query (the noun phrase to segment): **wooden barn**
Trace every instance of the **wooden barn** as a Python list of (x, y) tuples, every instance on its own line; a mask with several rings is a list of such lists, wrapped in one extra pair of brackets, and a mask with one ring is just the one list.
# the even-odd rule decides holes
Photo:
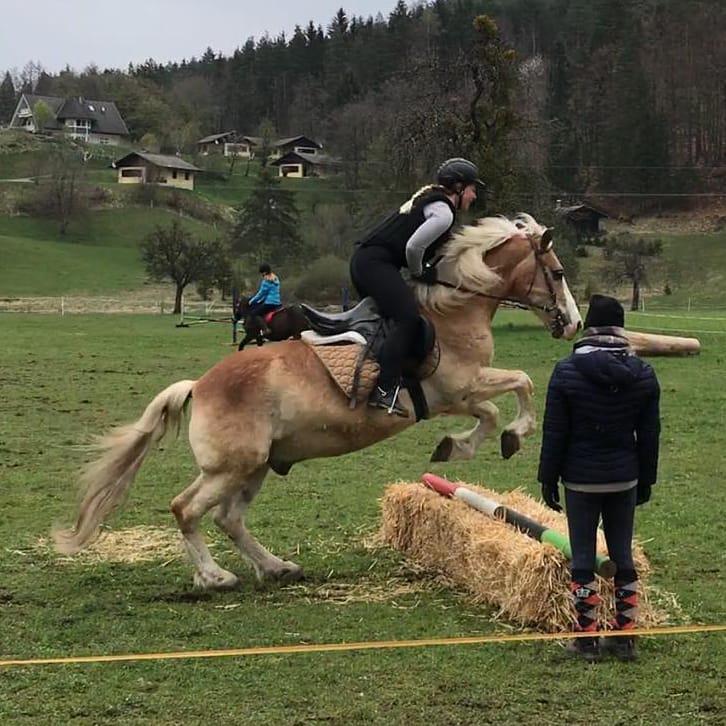
[(600, 220), (610, 217), (606, 212), (589, 203), (585, 202), (569, 205), (560, 205), (559, 200), (555, 210), (556, 214), (575, 230), (578, 239), (583, 240), (592, 239), (600, 236), (603, 232), (600, 227)]

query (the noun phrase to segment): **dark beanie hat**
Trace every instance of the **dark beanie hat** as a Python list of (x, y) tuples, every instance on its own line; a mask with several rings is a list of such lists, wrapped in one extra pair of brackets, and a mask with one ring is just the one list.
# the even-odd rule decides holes
[(621, 304), (614, 298), (602, 295), (596, 294), (590, 298), (588, 310), (584, 324), (585, 328), (598, 327), (624, 327), (624, 310)]

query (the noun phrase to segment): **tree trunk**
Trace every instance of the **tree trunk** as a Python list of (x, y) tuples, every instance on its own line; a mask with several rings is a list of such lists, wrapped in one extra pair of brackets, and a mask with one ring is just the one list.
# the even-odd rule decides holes
[(173, 312), (173, 314), (181, 314), (182, 302), (182, 298), (184, 287), (185, 286), (177, 284), (176, 286), (175, 301)]
[(632, 301), (631, 302), (631, 311), (638, 311), (640, 307), (640, 281), (638, 276), (633, 277)]

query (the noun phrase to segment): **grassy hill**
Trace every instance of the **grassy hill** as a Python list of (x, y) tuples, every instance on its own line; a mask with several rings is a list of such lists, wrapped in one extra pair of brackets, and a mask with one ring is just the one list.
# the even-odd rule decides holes
[[(649, 308), (664, 309), (686, 309), (690, 303), (693, 308), (711, 308), (726, 307), (726, 233), (661, 234), (647, 233), (643, 237), (662, 239), (664, 253), (650, 264), (648, 272), (649, 283), (644, 289), (646, 304)], [(608, 263), (604, 260), (601, 248), (587, 247), (589, 257), (580, 259), (579, 288), (583, 291), (588, 285), (593, 292), (613, 292), (613, 287), (607, 281), (607, 271)], [(628, 298), (631, 290), (626, 283), (618, 286), (616, 291), (619, 297)], [(663, 294), (666, 283), (673, 293), (669, 295)]]
[[(128, 149), (92, 147), (85, 181), (111, 190), (114, 204), (124, 207), (91, 212), (73, 222), (67, 238), (59, 239), (53, 221), (23, 217), (0, 217), (0, 295), (47, 295), (78, 293), (100, 294), (121, 289), (137, 289), (145, 280), (137, 249), (138, 243), (158, 224), (168, 222), (174, 213), (163, 210), (161, 198), (156, 209), (125, 206), (133, 201), (132, 189), (119, 187), (110, 162)], [(649, 269), (649, 285), (643, 290), (648, 309), (697, 309), (726, 307), (726, 233), (693, 233), (657, 234), (664, 242), (664, 253)], [(340, 205), (349, 198), (339, 179), (282, 179), (282, 187), (294, 191), (304, 233), (325, 253), (326, 240), (352, 232), (336, 228), (346, 214)], [(239, 160), (228, 180), (219, 176), (230, 169), (227, 161), (218, 157), (207, 157), (197, 162), (218, 173), (198, 176), (195, 192), (180, 192), (190, 202), (188, 213), (207, 219), (214, 218), (216, 210), (226, 210), (243, 202), (257, 183), (260, 163)], [(5, 132), (0, 134), (0, 179), (25, 177), (39, 172), (39, 159), (62, 140)], [(582, 299), (585, 290), (614, 293), (626, 300), (630, 292), (626, 283), (613, 288), (606, 276), (607, 265), (600, 248), (588, 247), (588, 257), (580, 259), (580, 277), (574, 289)], [(22, 194), (31, 184), (0, 184), (0, 196), (6, 189), (9, 196)], [(216, 234), (210, 225), (194, 221), (187, 221), (194, 232)], [(672, 295), (663, 294), (667, 282)]]
[[(0, 296), (54, 295), (75, 293), (102, 294), (114, 291), (141, 287), (146, 279), (138, 248), (139, 243), (157, 224), (168, 224), (176, 215), (166, 210), (139, 208), (124, 208), (90, 212), (81, 219), (73, 222), (66, 236), (62, 238), (58, 235), (56, 224), (52, 220), (24, 217), (0, 217)], [(210, 226), (194, 220), (183, 219), (183, 224), (195, 233), (207, 236), (217, 234)]]

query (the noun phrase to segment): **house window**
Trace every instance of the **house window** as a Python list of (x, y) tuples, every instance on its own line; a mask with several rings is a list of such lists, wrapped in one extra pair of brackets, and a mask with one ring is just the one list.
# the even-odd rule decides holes
[(67, 119), (65, 123), (66, 127), (72, 138), (87, 140), (91, 125), (91, 121), (88, 119)]
[(142, 169), (136, 168), (121, 168), (121, 176), (123, 177), (130, 178), (134, 177), (138, 178), (143, 176), (143, 172)]
[(172, 178), (175, 179), (177, 178), (177, 170), (174, 169), (172, 172)]
[(189, 180), (190, 176), (190, 173), (187, 171), (185, 171), (185, 177), (184, 175), (185, 180)]
[(295, 151), (299, 153), (304, 153), (313, 155), (317, 153), (317, 149), (316, 148), (304, 147), (295, 147)]

